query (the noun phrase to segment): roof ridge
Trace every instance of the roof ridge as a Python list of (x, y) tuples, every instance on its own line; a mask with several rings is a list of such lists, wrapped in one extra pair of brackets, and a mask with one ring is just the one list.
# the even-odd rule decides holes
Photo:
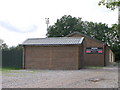
[(105, 43), (95, 38), (93, 38), (87, 35), (76, 31), (76, 32), (71, 33), (65, 36), (68, 37), (74, 34), (78, 34), (83, 35), (83, 36), (96, 41), (101, 43)]
[(51, 38), (29, 38), (26, 40), (30, 40), (43, 39), (58, 39), (67, 38), (65, 39), (72, 38), (84, 38), (82, 37), (51, 37), (53, 38), (49, 37)]
[(21, 45), (78, 45), (82, 43), (83, 42), (83, 38), (85, 37), (60, 37), (62, 38), (56, 37), (58, 38), (54, 37), (52, 38), (31, 38), (30, 40), (30, 38), (24, 41)]

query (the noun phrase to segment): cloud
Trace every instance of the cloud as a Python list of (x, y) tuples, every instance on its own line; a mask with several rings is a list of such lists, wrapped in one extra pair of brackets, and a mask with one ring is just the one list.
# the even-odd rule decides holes
[(31, 25), (27, 27), (21, 28), (23, 27), (19, 27), (19, 28), (15, 26), (10, 23), (4, 21), (0, 21), (0, 26), (4, 28), (5, 28), (10, 31), (22, 33), (35, 32), (36, 31), (38, 27), (35, 25)]

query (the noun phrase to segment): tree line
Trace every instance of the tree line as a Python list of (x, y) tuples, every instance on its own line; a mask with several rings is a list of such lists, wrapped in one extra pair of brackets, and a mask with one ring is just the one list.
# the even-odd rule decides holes
[[(119, 32), (118, 29), (118, 24), (114, 24), (110, 27), (108, 27), (108, 25), (104, 23), (91, 22), (87, 21), (83, 21), (82, 18), (73, 17), (70, 15), (65, 15), (63, 16), (55, 22), (55, 24), (48, 27), (48, 30), (46, 35), (48, 36), (46, 37), (63, 37), (67, 35), (76, 31), (89, 36), (93, 38), (97, 39), (107, 44), (115, 54), (115, 56), (116, 60), (120, 60), (120, 37), (118, 33)], [(0, 42), (2, 42), (2, 46), (1, 44), (0, 47), (1, 49), (10, 51), (11, 50), (20, 50), (23, 48), (20, 46), (12, 47), (8, 47), (1, 39)]]
[(70, 15), (66, 15), (62, 16), (59, 20), (58, 18), (56, 22), (54, 25), (49, 26), (46, 36), (47, 34), (47, 37), (63, 37), (67, 35), (76, 31), (89, 36), (96, 39), (101, 41), (107, 44), (112, 50), (115, 54), (116, 58), (116, 60), (120, 60), (120, 38), (118, 34), (118, 24), (113, 24), (112, 27), (108, 27), (108, 25), (104, 23), (105, 24), (101, 23), (97, 23), (95, 21), (95, 23), (93, 22), (83, 21), (82, 18), (73, 17)]

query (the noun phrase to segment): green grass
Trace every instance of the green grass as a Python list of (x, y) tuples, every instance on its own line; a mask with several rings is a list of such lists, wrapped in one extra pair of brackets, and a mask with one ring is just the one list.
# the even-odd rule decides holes
[[(9, 67), (11, 68), (0, 68), (0, 72), (1, 71), (4, 73), (12, 73), (10, 72), (15, 73), (22, 73), (20, 72), (16, 72), (17, 70), (23, 70), (20, 68), (13, 68)], [(39, 71), (36, 70), (31, 70), (26, 73), (35, 73)], [(16, 71), (15, 71), (15, 70), (16, 70)]]
[(104, 67), (102, 66), (87, 66), (84, 68), (93, 69), (102, 69)]
[(16, 70), (20, 70), (20, 68), (15, 68), (10, 67), (6, 68), (0, 68), (0, 71), (5, 71)]
[(0, 72), (5, 73), (12, 73), (10, 72), (15, 73), (17, 72), (13, 70), (20, 70), (20, 68), (13, 68), (9, 67), (11, 68), (0, 68)]

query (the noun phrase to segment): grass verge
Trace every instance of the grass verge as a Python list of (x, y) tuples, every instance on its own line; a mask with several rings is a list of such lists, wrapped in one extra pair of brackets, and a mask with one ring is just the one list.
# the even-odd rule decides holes
[(5, 68), (0, 68), (0, 71), (5, 71), (16, 70), (20, 70), (20, 68), (18, 68), (9, 67)]
[(105, 67), (101, 66), (87, 66), (84, 68), (89, 69), (101, 69)]

